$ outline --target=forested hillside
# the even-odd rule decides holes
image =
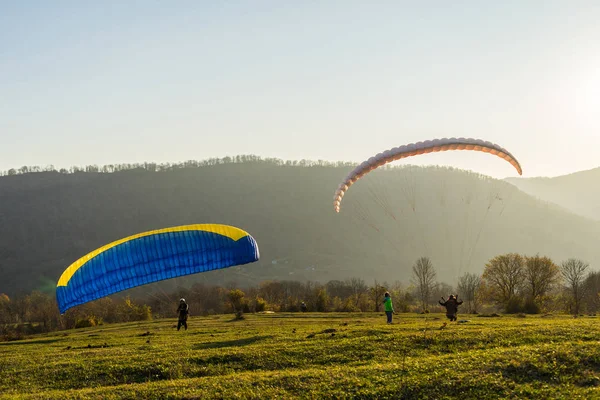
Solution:
[[[360,277],[368,280],[409,281],[412,264],[420,256],[430,256],[438,273],[438,279],[451,283],[463,272],[481,272],[486,261],[499,253],[545,254],[559,262],[569,257],[579,257],[593,264],[600,260],[600,250],[597,245],[600,229],[599,224],[539,201],[503,181],[490,179],[468,172],[443,168],[400,167],[377,170],[350,188],[342,203],[341,213],[335,213],[332,205],[334,189],[353,166],[347,164],[327,165],[323,163],[286,163],[276,160],[261,161],[254,157],[231,159],[162,167],[150,164],[136,168],[91,167],[84,171],[15,172],[0,178],[0,291],[9,294],[36,289],[52,290],[61,273],[69,264],[88,252],[111,241],[146,230],[192,223],[219,223],[235,225],[251,233],[260,245],[261,259],[258,263],[162,282],[164,288],[195,282],[251,284],[270,279],[314,280],[319,281]]]
[[[553,178],[507,178],[507,181],[515,185],[525,192],[540,199],[552,202],[580,215],[600,221],[600,168],[590,170],[583,171]]]

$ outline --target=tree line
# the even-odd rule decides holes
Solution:
[[[260,156],[249,154],[251,155],[238,155],[230,157],[228,156],[220,158],[210,158],[203,160],[188,160],[180,162],[154,163],[155,162],[109,164],[101,166],[96,165],[78,166],[72,166],[69,168],[57,168],[53,165],[41,166],[23,166],[19,168],[12,168],[6,171],[0,171],[0,176],[8,176],[21,175],[29,173],[52,172],[65,174],[86,173],[111,173],[132,170],[143,170],[151,172],[161,172],[187,168],[197,168],[217,165],[232,164],[260,163],[278,166],[309,167],[353,167],[357,165],[356,163],[343,161],[332,162],[323,160],[286,160],[270,157],[264,158]]]
[[[359,163],[346,161],[311,160],[307,159],[295,160],[285,160],[274,157],[268,157],[264,158],[257,155],[250,154],[246,155],[227,156],[222,158],[216,157],[200,160],[189,160],[178,162],[173,162],[157,163],[153,162],[108,164],[100,166],[95,164],[84,166],[72,166],[68,168],[57,168],[53,165],[41,166],[23,166],[19,168],[13,168],[4,171],[0,171],[0,176],[11,176],[35,173],[50,172],[64,174],[89,173],[111,173],[135,170],[142,170],[150,172],[163,172],[189,168],[199,168],[219,165],[234,164],[262,164],[276,166],[301,167],[355,168]],[[379,168],[388,170],[406,168],[406,165],[393,165],[387,164]],[[448,169],[453,171],[454,167],[446,167],[434,166],[428,168]],[[484,177],[481,174],[464,171],[477,176]],[[424,168],[426,167],[410,166],[413,168]]]
[[[185,298],[190,306],[192,317],[219,314],[234,314],[241,319],[244,313],[277,312],[301,312],[304,305],[307,312],[381,312],[384,292],[391,294],[396,312],[409,312],[426,313],[443,311],[437,300],[456,293],[464,302],[461,313],[476,314],[484,312],[523,313],[535,314],[546,313],[596,314],[600,307],[600,272],[590,270],[587,262],[572,258],[557,264],[545,255],[526,256],[514,253],[497,256],[488,261],[481,275],[466,273],[459,277],[456,287],[437,281],[435,267],[429,258],[422,257],[415,261],[409,285],[398,281],[392,283],[375,281],[372,285],[361,279],[332,280],[324,284],[310,281],[265,281],[256,286],[240,288],[233,285],[223,286],[198,283],[188,288],[181,287],[173,292],[148,293],[147,297],[134,299],[113,297],[103,298],[71,309],[60,316],[53,296],[37,291],[11,299],[5,294],[0,295],[0,337],[6,340],[23,338],[27,334],[93,326],[101,324],[176,317],[176,310],[179,298]]]
[[[482,275],[467,273],[459,278],[456,291],[465,303],[467,313],[476,313],[484,307],[492,307],[504,313],[524,313],[535,314],[551,312],[569,313],[575,315],[585,312],[595,314],[600,309],[600,272],[590,270],[588,263],[578,259],[571,258],[558,264],[548,257],[538,255],[532,256],[510,253],[496,256],[487,262]],[[429,258],[423,257],[418,260],[413,267],[413,277],[423,310],[431,303],[433,290],[440,284],[435,281],[436,272]]]

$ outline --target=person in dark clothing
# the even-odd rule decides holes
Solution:
[[[301,311],[303,312],[307,312],[307,304],[306,306],[305,302],[301,302]]]
[[[464,302],[462,301],[458,301],[457,296],[453,295],[450,295],[448,299],[444,301],[444,299],[442,296],[442,301],[439,301],[439,305],[440,304],[446,308],[446,315],[450,320],[451,321],[456,321],[457,319],[458,306],[462,304]]]
[[[177,310],[179,317],[177,328],[178,332],[180,330],[181,326],[184,326],[185,330],[187,330],[187,321],[189,312],[189,308],[185,300],[186,299],[181,298],[180,301],[179,306]]]

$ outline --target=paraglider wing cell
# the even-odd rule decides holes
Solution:
[[[215,224],[196,224],[145,232],[116,241],[91,252],[70,265],[63,273],[58,282],[56,295],[61,315],[70,308],[127,289],[162,280],[255,262],[259,260],[259,250],[255,239],[245,231],[231,226]]]
[[[522,176],[522,170],[520,164],[517,160],[510,152],[496,144],[479,139],[467,138],[445,138],[432,140],[405,145],[387,150],[372,157],[362,163],[351,172],[338,187],[334,195],[333,203],[335,212],[339,212],[342,199],[349,187],[362,177],[371,171],[383,165],[400,159],[433,152],[452,151],[459,150],[478,151],[488,153],[499,157],[510,163],[517,171]]]

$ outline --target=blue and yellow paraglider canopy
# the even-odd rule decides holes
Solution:
[[[255,239],[248,233],[238,228],[226,225],[214,224],[196,224],[149,231],[124,238],[101,247],[82,257],[67,268],[63,273],[58,282],[56,293],[60,314],[64,313],[70,308],[127,289],[162,280],[259,261],[259,250]]]

